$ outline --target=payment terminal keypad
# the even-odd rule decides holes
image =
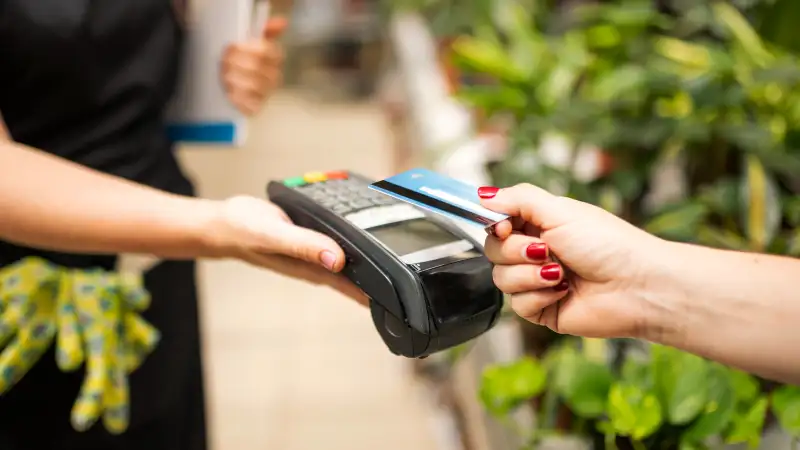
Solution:
[[[386,206],[399,203],[398,201],[368,188],[368,184],[362,180],[351,178],[347,172],[313,172],[300,177],[296,177],[284,180],[284,185],[305,195],[324,207],[339,215],[343,216],[377,206]]]

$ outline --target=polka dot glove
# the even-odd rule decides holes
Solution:
[[[111,433],[122,433],[127,429],[129,417],[128,375],[135,370],[154,349],[159,339],[159,332],[138,315],[149,307],[150,299],[140,276],[96,270],[77,270],[60,267],[38,258],[28,258],[0,270],[0,345],[4,346],[0,358],[0,395],[21,379],[55,340],[57,364],[62,371],[69,372],[85,366],[86,376],[71,414],[72,426],[79,431],[87,430],[102,417],[104,426]]]

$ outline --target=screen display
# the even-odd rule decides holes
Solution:
[[[419,219],[390,224],[365,230],[400,257],[416,252],[460,240],[456,236],[427,219]]]

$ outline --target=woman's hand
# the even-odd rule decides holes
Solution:
[[[648,285],[659,270],[659,260],[667,251],[668,243],[644,232],[600,208],[568,198],[555,196],[537,187],[525,184],[505,189],[486,187],[478,189],[484,207],[510,215],[512,219],[497,224],[486,242],[486,254],[495,265],[494,274],[495,284],[504,292],[511,295],[512,308],[524,318],[560,333],[596,337],[641,337],[658,308],[647,300]]]
[[[268,20],[261,36],[257,38],[232,44],[226,49],[221,62],[221,76],[229,101],[244,114],[250,116],[255,114],[259,111],[270,94],[281,84],[282,76],[283,52],[278,39],[287,27],[287,22],[284,18],[276,17]]]
[[[328,285],[363,304],[367,302],[366,295],[343,277],[337,274],[345,265],[345,255],[337,243],[327,236],[309,229],[296,226],[280,208],[270,202],[252,197],[241,196],[231,198],[223,202],[214,202],[215,213],[209,222],[205,233],[207,244],[212,250],[212,255],[220,257],[231,257],[293,277],[303,279],[312,283]]]

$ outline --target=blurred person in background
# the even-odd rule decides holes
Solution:
[[[217,202],[194,199],[194,188],[178,163],[164,123],[165,110],[176,86],[183,45],[184,6],[181,1],[161,0],[70,1],[10,0],[0,3],[0,169],[0,268],[35,255],[64,268],[115,270],[119,252],[149,253],[167,258],[145,274],[145,285],[153,300],[144,317],[161,331],[161,342],[142,367],[131,375],[131,422],[125,434],[111,435],[100,424],[81,434],[71,429],[70,411],[82,381],[83,371],[64,373],[57,368],[52,348],[0,401],[0,447],[4,450],[91,449],[203,450],[207,445],[203,376],[194,257],[233,257],[266,267],[278,267],[292,275],[325,283],[322,267],[333,273],[341,269],[344,259],[340,248],[325,236],[293,226],[279,207],[250,197]],[[220,62],[220,78],[232,103],[249,116],[257,112],[281,80],[281,49],[276,39],[287,25],[284,19],[271,19],[260,38],[231,44]],[[303,265],[290,258],[299,258],[314,264]]]
[[[674,347],[775,380],[798,384],[800,380],[800,358],[793,356],[800,347],[800,304],[796,281],[800,273],[800,261],[792,258],[762,254],[721,250],[662,240],[593,205],[551,194],[540,188],[524,184],[509,188],[482,187],[478,191],[484,207],[513,217],[495,226],[487,239],[485,248],[488,258],[495,263],[494,278],[496,285],[511,297],[512,308],[523,318],[559,333],[598,338],[639,338]]]

